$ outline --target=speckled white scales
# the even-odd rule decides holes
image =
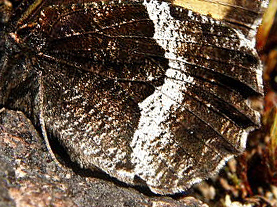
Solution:
[[[186,76],[176,69],[184,70],[176,60],[183,62],[186,60],[176,57],[178,46],[177,47],[178,41],[182,35],[180,33],[180,22],[174,20],[170,13],[169,3],[163,2],[151,1],[149,2],[145,1],[144,3],[151,19],[154,23],[155,27],[155,31],[154,38],[161,47],[166,50],[165,57],[169,59],[169,66],[171,67],[166,72],[167,77],[164,84],[156,89],[154,93],[141,103],[139,105],[141,112],[141,116],[137,131],[135,132],[133,140],[131,144],[133,148],[132,159],[136,166],[134,174],[146,179],[149,186],[153,186],[160,185],[160,177],[164,172],[162,169],[159,173],[157,170],[161,162],[165,162],[170,168],[170,163],[166,162],[167,158],[156,152],[158,151],[157,144],[160,144],[162,147],[166,145],[174,145],[171,132],[170,133],[169,127],[161,123],[166,120],[170,113],[176,109],[182,101],[184,97],[182,95],[181,90],[186,90],[185,82],[193,83],[193,77]],[[181,172],[190,166],[179,166],[183,169],[180,172],[180,178],[183,176]],[[175,151],[170,151],[168,153],[174,153],[170,156],[174,156]],[[161,140],[156,138],[163,134]],[[177,79],[175,80],[169,79],[172,77]],[[176,192],[179,191],[176,184]],[[154,162],[159,159],[161,161]]]

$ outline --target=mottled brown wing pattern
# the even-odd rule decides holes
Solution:
[[[212,15],[205,16],[191,10],[176,6],[175,2],[150,1],[106,2],[94,1],[61,0],[57,1],[31,1],[11,2],[14,7],[14,12],[2,14],[1,26],[4,32],[1,41],[0,95],[1,105],[7,107],[24,111],[37,125],[41,125],[44,136],[51,133],[61,142],[73,160],[86,168],[99,168],[120,180],[134,185],[137,176],[147,184],[153,192],[163,194],[174,193],[183,191],[195,183],[216,173],[229,158],[244,150],[247,133],[259,125],[259,114],[250,107],[248,97],[262,95],[261,66],[254,48],[253,41],[248,34],[255,30],[254,26],[264,2],[254,1],[256,13],[246,7],[247,18],[243,19],[235,17],[230,21],[230,15],[222,20],[215,20]],[[229,4],[229,13],[236,8],[236,3]]]
[[[43,111],[43,118],[47,128],[59,137],[61,141],[72,154],[72,158],[76,160],[85,167],[89,167],[93,164],[114,176],[119,177],[121,171],[131,172],[133,167],[131,161],[132,150],[130,143],[139,121],[140,113],[138,103],[154,92],[154,86],[162,85],[165,71],[168,66],[168,60],[164,58],[164,51],[152,38],[154,31],[153,23],[148,17],[144,6],[136,4],[98,4],[93,3],[82,5],[78,9],[77,5],[49,7],[43,10],[44,16],[40,21],[41,28],[46,38],[46,47],[42,50],[43,70],[47,68],[53,72],[42,75],[42,82],[49,87],[44,87],[43,105],[47,107]],[[49,60],[55,64],[60,63],[59,67],[49,65]],[[122,174],[122,181],[127,178]]]

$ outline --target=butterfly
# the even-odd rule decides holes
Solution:
[[[73,161],[77,162],[82,168],[99,169],[120,180],[132,185],[146,185],[156,194],[171,194],[184,191],[196,183],[213,175],[232,157],[239,154],[244,150],[248,133],[260,125],[260,114],[251,107],[249,98],[263,95],[262,66],[254,47],[254,35],[266,1],[257,0],[249,2],[192,0],[186,1],[135,0],[129,1],[57,0],[20,0],[5,0],[1,2],[0,19],[1,36],[0,49],[0,106],[22,111],[41,131],[46,141],[50,135],[58,140],[66,150]]]

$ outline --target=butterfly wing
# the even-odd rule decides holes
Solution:
[[[68,151],[72,159],[87,168],[97,167],[122,181],[133,184],[138,180],[145,182],[153,192],[165,194],[183,191],[194,183],[213,175],[232,156],[240,153],[244,148],[248,132],[259,125],[259,114],[249,106],[248,97],[263,94],[261,79],[261,66],[251,40],[242,31],[229,26],[233,23],[217,20],[174,5],[168,2],[155,1],[133,2],[94,2],[60,1],[47,3],[36,5],[36,15],[32,16],[25,14],[17,23],[17,33],[31,51],[24,61],[29,60],[30,64],[29,70],[36,74],[39,87],[38,94],[35,98],[35,112],[45,127],[46,132],[55,135]],[[33,26],[23,27],[27,23]]]

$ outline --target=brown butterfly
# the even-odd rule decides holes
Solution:
[[[83,168],[101,169],[113,177],[130,184],[146,184],[153,192],[161,194],[170,194],[183,191],[193,184],[209,177],[217,172],[229,158],[244,151],[247,136],[250,131],[259,126],[259,113],[250,108],[249,97],[261,96],[263,92],[261,63],[254,48],[255,43],[253,38],[263,9],[266,5],[266,1],[256,0],[249,1],[223,0],[212,1],[204,0],[193,0],[181,2],[174,2],[154,0],[122,1],[64,0],[9,0],[3,0],[1,5],[0,20],[0,53],[1,57],[0,70],[0,106],[23,111],[42,132],[45,139],[50,135],[55,137],[65,148],[73,161],[77,161]]]

